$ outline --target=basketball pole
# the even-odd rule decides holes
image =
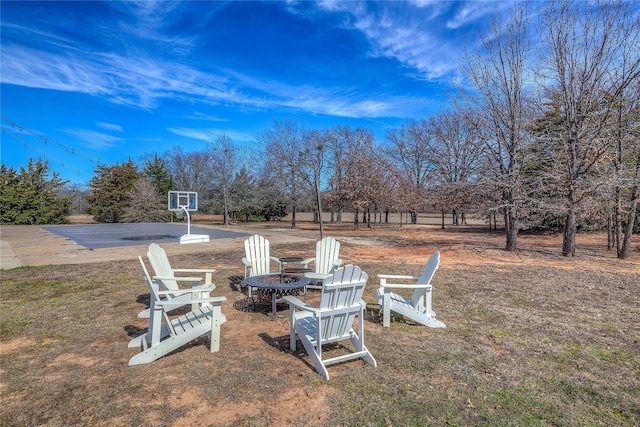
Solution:
[[[184,206],[182,206],[182,210],[186,213],[188,222],[188,235],[191,235],[191,228],[190,219],[190,215],[186,207]]]

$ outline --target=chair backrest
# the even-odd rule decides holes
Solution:
[[[317,242],[316,247],[316,258],[314,263],[315,267],[315,273],[327,274],[331,273],[336,263],[339,258],[340,244],[334,237],[326,237]]]
[[[419,284],[429,285],[435,273],[439,266],[440,258],[440,253],[441,252],[437,251],[430,256],[425,266],[419,279]],[[417,288],[412,295],[411,302],[414,307],[418,307],[421,303],[425,292],[424,288]]]
[[[361,308],[360,302],[369,276],[357,266],[347,265],[335,270],[332,276],[327,277],[323,282],[320,305],[320,309],[322,333],[320,338],[323,343],[343,338],[350,333],[355,316]]]
[[[149,245],[147,256],[151,264],[156,276],[165,277],[174,277],[174,274],[165,251],[162,247],[155,243]],[[162,286],[166,288],[166,290],[177,290],[180,288],[175,280],[162,280],[161,282]]]
[[[150,290],[150,310],[154,312],[156,303],[160,298],[158,293],[158,289],[155,285],[153,280],[147,269],[141,256],[138,256],[141,265],[143,270],[143,276],[147,285]],[[149,317],[150,321],[149,331],[154,330],[154,323],[161,321],[155,313],[151,313]],[[170,320],[165,310],[162,310],[162,316],[164,321],[172,331],[174,333]]]
[[[269,242],[265,237],[256,234],[251,236],[244,241],[245,251],[245,256],[251,263],[250,276],[262,275],[270,273],[270,251]]]

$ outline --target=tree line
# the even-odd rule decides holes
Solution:
[[[277,219],[291,213],[291,227],[296,227],[296,212],[313,210],[322,232],[321,212],[331,212],[331,220],[340,221],[343,212],[354,212],[354,227],[385,222],[389,212],[405,212],[414,224],[420,212],[435,211],[451,216],[453,224],[463,221],[464,215],[481,216],[496,229],[498,221],[505,230],[505,250],[516,250],[519,232],[552,230],[563,233],[562,255],[574,257],[576,233],[580,230],[608,230],[608,246],[622,259],[628,256],[638,214],[640,195],[640,20],[631,2],[617,1],[578,2],[565,0],[546,3],[534,22],[525,2],[516,4],[506,17],[494,15],[491,29],[465,51],[462,76],[445,110],[432,116],[410,121],[388,131],[384,141],[377,141],[369,129],[338,126],[328,129],[309,129],[301,122],[289,119],[275,120],[256,135],[256,145],[242,147],[222,133],[202,151],[185,152],[180,146],[164,153],[151,153],[140,158],[140,168],[132,160],[112,166],[98,166],[89,185],[88,212],[101,222],[168,220],[166,193],[171,189],[199,192],[201,212],[223,214],[225,226],[233,218],[244,221]]]

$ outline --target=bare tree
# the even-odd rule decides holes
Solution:
[[[620,100],[616,100],[616,109],[614,123],[615,158],[613,164],[615,174],[614,193],[614,207],[615,243],[618,258],[623,259],[627,258],[629,254],[632,236],[640,198],[640,79],[636,79],[628,89],[621,92]]]
[[[125,210],[122,218],[122,222],[138,223],[147,222],[166,222],[170,217],[170,213],[167,209],[166,200],[161,196],[157,187],[149,178],[139,178],[129,192],[128,196],[130,200],[130,204]]]
[[[350,127],[346,126],[338,126],[331,129],[327,135],[326,142],[326,154],[327,168],[329,180],[329,191],[325,194],[326,205],[331,211],[331,219],[340,222],[342,221],[342,213],[346,207],[346,199],[342,194],[342,190],[340,187],[343,182],[347,172],[349,161],[349,154],[352,150],[352,146],[357,144],[360,139]]]
[[[319,225],[320,239],[323,238],[322,204],[320,187],[321,187],[322,174],[325,164],[325,154],[327,141],[329,136],[327,131],[312,130],[305,133],[304,138],[304,164],[307,171],[304,176],[311,180],[310,183],[314,190],[315,196],[315,201],[317,216],[317,221]]]
[[[293,120],[274,120],[271,127],[265,129],[259,134],[258,139],[265,151],[265,177],[269,177],[271,186],[282,190],[290,204],[292,217],[291,228],[296,228],[296,213],[299,201],[309,191],[308,184],[310,180],[304,176],[306,171],[304,165],[304,135],[305,131],[303,125]]]
[[[162,157],[171,174],[176,189],[183,191],[194,191],[199,193],[199,209],[206,211],[212,202],[206,198],[210,192],[212,184],[211,163],[210,153],[207,151],[196,151],[187,153],[183,151],[181,147],[176,146]]]
[[[472,190],[471,185],[476,180],[477,165],[481,152],[481,144],[479,136],[471,122],[466,118],[470,115],[455,111],[446,111],[430,118],[429,123],[433,140],[429,156],[432,172],[432,182],[441,190],[434,195],[443,209],[450,209],[453,213],[453,224],[459,224],[459,210],[463,209],[470,204]]]
[[[482,37],[480,47],[477,53],[466,52],[465,73],[472,87],[468,89],[460,86],[460,112],[473,111],[478,134],[484,137],[485,156],[488,161],[486,170],[492,175],[485,177],[487,182],[494,186],[500,195],[500,208],[504,215],[506,238],[506,250],[512,251],[517,249],[517,238],[519,230],[519,218],[523,213],[519,212],[523,202],[521,175],[523,154],[528,144],[528,136],[526,128],[530,120],[530,112],[527,102],[527,85],[526,76],[529,51],[528,25],[529,19],[525,4],[520,4],[513,9],[508,20],[503,23],[498,16],[493,18],[490,32]]]
[[[375,147],[374,138],[368,130],[361,128],[353,130],[348,127],[335,127],[327,139],[330,152],[329,168],[332,172],[329,181],[331,187],[326,196],[327,203],[334,209],[347,208],[354,211],[354,228],[359,228],[359,213],[367,214],[366,219],[368,226],[373,227],[370,218],[370,210],[379,207],[387,191],[385,185],[389,181],[385,175],[388,165],[382,165],[381,160],[375,153]]]
[[[235,147],[232,142],[229,136],[223,134],[218,136],[214,142],[209,145],[210,156],[211,160],[211,174],[214,185],[218,191],[222,194],[223,204],[223,221],[225,226],[228,226],[229,220],[230,190],[237,172],[238,166],[238,160]]]
[[[541,76],[550,93],[556,93],[561,115],[561,131],[558,135],[560,149],[556,155],[563,171],[565,222],[563,236],[562,254],[572,258],[575,254],[575,240],[577,229],[577,215],[581,206],[597,188],[589,177],[610,152],[612,140],[607,134],[615,111],[614,104],[605,102],[607,97],[619,99],[624,89],[638,77],[640,70],[640,58],[638,54],[638,15],[633,12],[631,3],[620,1],[601,1],[585,3],[568,0],[552,1],[543,11],[540,32],[542,36],[544,49],[540,51]],[[625,63],[625,46],[630,46],[635,59],[630,63]],[[625,70],[620,72],[624,63]]]
[[[401,180],[406,184],[403,204],[411,215],[411,223],[416,225],[418,212],[426,204],[426,189],[429,184],[430,173],[432,172],[433,130],[426,118],[418,121],[410,120],[406,124],[387,133],[387,138],[391,144],[385,152],[399,169],[402,175]]]

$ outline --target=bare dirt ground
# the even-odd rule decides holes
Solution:
[[[229,322],[223,326],[221,352],[209,355],[205,342],[196,343],[150,364],[130,369],[125,365],[136,350],[126,348],[126,341],[146,329],[147,321],[134,316],[144,305],[144,289],[136,259],[83,266],[57,266],[40,269],[3,271],[2,282],[57,280],[91,283],[92,290],[78,301],[69,296],[70,313],[62,309],[47,315],[47,321],[75,330],[80,340],[66,340],[59,326],[52,327],[53,334],[33,333],[34,326],[22,326],[2,342],[2,419],[8,425],[219,425],[224,426],[337,425],[333,417],[338,414],[344,425],[354,425],[343,404],[336,403],[351,385],[372,377],[382,385],[405,367],[397,363],[412,363],[393,349],[427,338],[436,352],[459,351],[469,346],[475,353],[486,351],[511,369],[509,361],[523,352],[497,331],[529,327],[540,318],[524,312],[528,309],[550,317],[568,316],[590,324],[592,317],[624,316],[616,321],[628,330],[604,336],[599,332],[592,333],[562,322],[534,335],[538,343],[546,334],[565,334],[563,328],[572,328],[571,335],[589,341],[609,340],[623,333],[630,337],[622,345],[640,355],[637,317],[640,312],[640,245],[635,242],[630,259],[622,261],[606,250],[606,237],[601,234],[579,234],[575,259],[560,256],[561,235],[520,236],[518,252],[504,252],[504,235],[473,227],[397,226],[355,230],[348,224],[337,226],[325,225],[325,235],[335,236],[342,244],[341,257],[345,262],[360,265],[370,276],[365,298],[369,306],[364,330],[379,365],[376,370],[358,361],[330,367],[331,382],[318,377],[303,349],[292,354],[288,349],[289,327],[286,306],[275,321],[270,321],[269,310],[245,311],[246,295],[239,290],[242,249],[172,255],[173,267],[216,267],[217,294],[229,298],[222,308]],[[382,330],[374,296],[378,273],[418,274],[431,252],[441,251],[441,267],[434,279],[434,308],[448,329],[436,330],[398,322]],[[318,235],[317,225],[302,223],[295,231],[280,223],[260,224],[260,228],[310,237],[308,242],[272,246],[272,256],[311,256]],[[23,304],[33,298],[65,298],[65,290],[45,289],[31,296],[13,288],[3,288],[2,305]],[[433,369],[431,383],[441,393],[461,387],[454,373]],[[494,322],[489,330],[478,332],[485,316],[499,316],[513,315],[510,326]],[[480,395],[471,394],[460,409],[462,413],[481,405]],[[394,425],[394,414],[382,415],[379,425]],[[94,325],[83,328],[74,320],[83,315]],[[465,415],[461,423],[475,425],[473,415]],[[501,381],[509,381],[508,369],[496,363],[503,371]],[[538,287],[518,290],[519,282]],[[500,376],[489,367],[483,376]],[[307,300],[312,304],[318,293],[310,293]],[[348,411],[357,411],[357,402],[351,402]],[[526,298],[520,307],[511,304]],[[638,374],[639,364],[629,371]],[[602,277],[609,281],[602,290]],[[70,379],[77,371],[82,378]],[[38,385],[27,385],[30,378]],[[33,352],[44,347],[41,355]],[[31,395],[41,389],[41,396]]]

